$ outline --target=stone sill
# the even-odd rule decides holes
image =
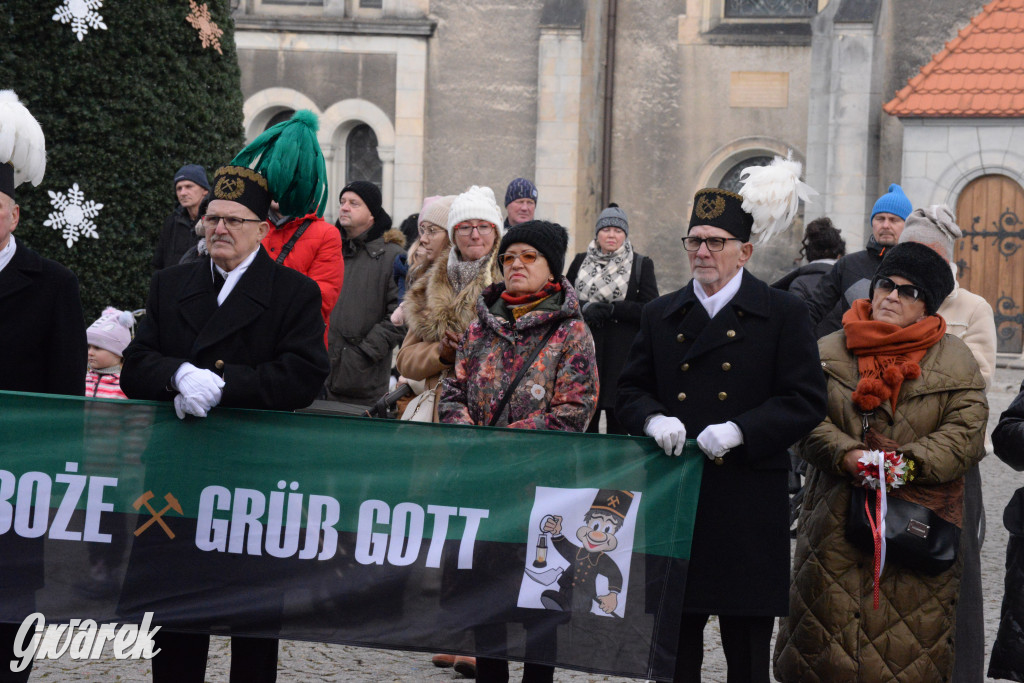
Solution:
[[[386,19],[380,20],[350,19],[323,17],[283,17],[263,15],[235,16],[235,30],[274,31],[301,33],[316,33],[362,35],[401,36],[430,37],[436,27],[436,22],[426,19]]]
[[[797,46],[810,46],[812,37],[811,25],[809,21],[768,22],[723,22],[703,35],[709,44],[718,45]]]

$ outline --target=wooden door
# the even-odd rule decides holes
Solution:
[[[1019,251],[1024,245],[1024,189],[1012,179],[1003,175],[988,175],[977,178],[966,186],[958,199],[957,220],[965,236],[957,243],[956,254],[960,286],[985,298],[993,306],[997,331],[997,352],[1021,354],[1024,322],[1024,252]]]

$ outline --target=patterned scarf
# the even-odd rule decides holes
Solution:
[[[871,305],[867,299],[858,299],[844,315],[842,321],[846,336],[847,348],[857,357],[860,379],[851,399],[862,411],[871,412],[886,400],[890,400],[894,411],[901,386],[905,379],[915,379],[922,374],[919,363],[929,348],[939,341],[946,332],[946,322],[941,316],[933,315],[905,327],[870,319]]]
[[[455,293],[459,293],[476,278],[481,268],[488,264],[490,253],[474,261],[464,261],[459,258],[457,248],[453,246],[450,251],[447,266],[448,278]]]
[[[575,286],[581,301],[610,303],[625,300],[633,266],[633,250],[628,236],[622,246],[614,252],[607,254],[603,252],[594,239],[588,246],[586,256],[578,271]]]

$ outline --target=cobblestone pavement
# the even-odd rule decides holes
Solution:
[[[282,682],[415,681],[449,681],[466,680],[450,669],[439,669],[431,666],[428,654],[379,650],[327,644],[282,641],[278,681]],[[1002,524],[1003,507],[1017,487],[1024,484],[1024,474],[1017,473],[991,455],[981,463],[986,511],[987,533],[982,551],[982,567],[985,596],[986,666],[991,645],[995,639],[1003,590],[1004,563],[1007,533]],[[106,683],[110,681],[149,681],[151,667],[145,662],[118,662],[111,657],[99,662],[75,662],[68,660],[37,662],[32,680]],[[1017,393],[1024,375],[1024,366],[1017,368],[1000,368],[989,394],[990,412],[989,431],[993,428],[998,417]],[[725,664],[720,647],[717,623],[712,620],[706,631],[704,678],[708,681],[725,681]],[[228,681],[229,652],[226,638],[214,638],[211,648],[207,680],[216,683]],[[558,669],[554,680],[565,683],[624,682],[632,679],[598,675]],[[512,664],[512,681],[518,680],[521,665]]]

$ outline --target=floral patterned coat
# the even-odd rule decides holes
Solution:
[[[560,280],[565,300],[557,310],[548,310],[551,306],[540,306],[513,321],[502,319],[490,310],[506,287],[501,281],[484,290],[477,302],[478,319],[471,324],[458,350],[454,370],[445,381],[438,409],[440,421],[444,423],[488,425],[506,389],[553,324],[559,328],[548,341],[516,389],[503,414],[494,425],[517,428],[583,432],[594,414],[598,400],[599,384],[593,339],[581,316],[578,298],[575,291],[564,277]]]

